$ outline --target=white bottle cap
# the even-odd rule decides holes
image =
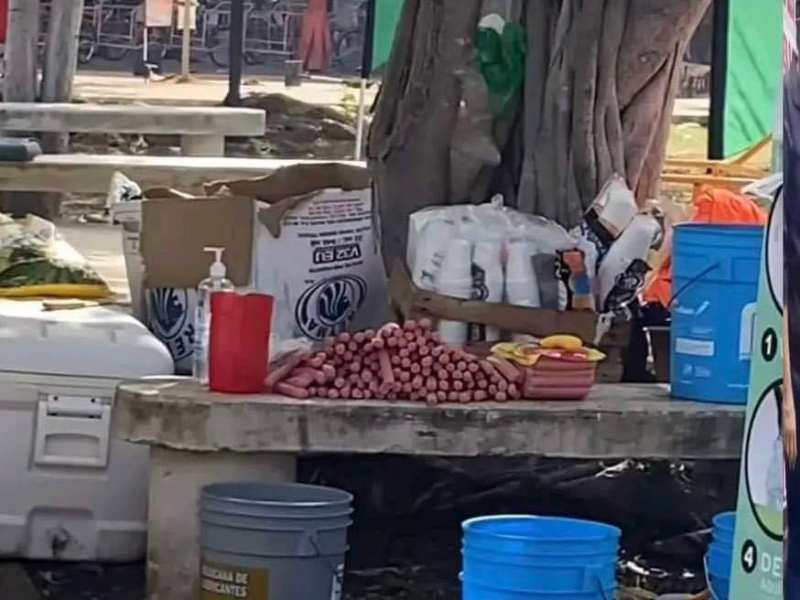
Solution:
[[[203,251],[215,254],[215,260],[211,265],[209,271],[209,276],[213,279],[225,279],[227,271],[225,264],[222,261],[222,256],[225,249],[218,247],[205,247]]]

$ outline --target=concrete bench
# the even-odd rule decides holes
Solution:
[[[107,193],[112,175],[118,171],[125,174],[146,189],[156,187],[171,187],[185,191],[202,191],[202,184],[213,180],[264,176],[281,167],[299,163],[309,164],[329,161],[287,160],[212,157],[177,157],[114,155],[65,154],[61,155],[42,155],[27,163],[0,162],[0,191],[95,193]],[[348,162],[353,165],[364,166],[364,163]]]
[[[148,571],[150,600],[192,600],[197,587],[198,535],[196,504],[200,488],[209,483],[226,480],[294,481],[297,456],[318,453],[367,454],[455,457],[535,455],[587,459],[642,458],[739,459],[744,425],[744,407],[683,402],[670,399],[666,385],[599,385],[585,402],[529,402],[498,404],[430,406],[407,402],[294,400],[278,396],[226,396],[207,392],[191,381],[174,379],[123,383],[117,391],[113,424],[115,437],[151,446],[150,502],[148,532]]]
[[[265,114],[262,110],[235,108],[185,107],[131,105],[111,105],[52,103],[1,103],[0,108],[0,131],[81,133],[177,134],[181,136],[183,154],[189,156],[224,156],[224,137],[262,136],[265,131]]]

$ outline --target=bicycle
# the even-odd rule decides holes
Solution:
[[[334,51],[334,64],[341,66],[346,65],[354,57],[357,62],[363,49],[364,37],[367,21],[367,0],[362,0],[357,6],[355,13],[355,19],[348,24],[343,25],[339,23],[333,24],[332,33]]]
[[[94,2],[90,0],[86,0],[83,11],[83,16],[79,35],[78,52],[78,62],[81,64],[88,64],[94,57],[97,51],[98,29],[100,21],[100,1]]]
[[[120,61],[126,58],[130,53],[141,45],[144,33],[144,5],[138,0],[119,0],[115,3],[99,0],[99,22],[97,28],[97,48],[100,55],[109,60]]]
[[[191,35],[190,51],[205,53],[217,67],[224,68],[228,66],[229,35],[231,20],[231,2],[227,0],[214,3],[201,1],[198,5],[195,17],[195,27]],[[173,25],[167,36],[167,40],[164,46],[164,54],[171,52],[181,53],[183,40],[183,25],[178,23],[179,13],[176,9],[174,14]],[[245,4],[246,11],[249,4]]]

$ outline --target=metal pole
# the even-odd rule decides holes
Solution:
[[[363,152],[365,125],[366,95],[367,85],[367,79],[362,77],[361,81],[359,98],[358,115],[356,138],[355,156],[355,160],[358,161],[362,160]]]
[[[241,98],[240,93],[241,87],[245,24],[245,13],[244,0],[232,0],[231,7],[231,21],[229,43],[229,90],[224,103],[227,106],[237,106],[241,105]]]
[[[145,65],[145,69],[149,74],[149,70],[146,66],[148,62],[149,49],[148,28],[145,21],[143,29],[143,64]],[[147,77],[147,78],[149,82],[149,77]]]
[[[182,22],[183,29],[182,42],[181,81],[187,81],[190,79],[190,61],[191,43],[192,23],[191,19],[192,13],[193,0],[182,0],[183,8],[184,12]]]
[[[357,128],[355,156],[355,160],[361,160],[363,156],[364,135],[365,129],[366,93],[368,80],[372,71],[375,19],[376,11],[376,0],[368,0],[367,9],[366,29],[364,39],[365,40],[363,49],[361,71],[361,80],[359,100]]]

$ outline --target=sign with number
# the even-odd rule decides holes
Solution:
[[[765,238],[760,283],[748,404],[744,439],[730,589],[730,600],[783,600],[783,545],[784,462],[780,420],[781,416],[783,366],[782,345],[783,275],[783,204],[780,196],[774,203]]]

